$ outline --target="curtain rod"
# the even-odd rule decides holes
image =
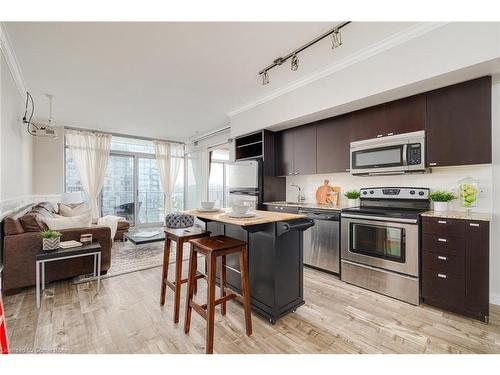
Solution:
[[[111,134],[112,136],[128,138],[138,139],[142,140],[153,141],[158,140],[172,143],[185,144],[185,142],[170,140],[158,138],[152,138],[148,137],[138,136],[127,134],[117,133],[111,132],[107,132],[100,130],[90,129],[86,128],[82,128],[67,126],[63,126],[64,129],[74,130],[81,131],[86,131],[100,133],[104,133]]]

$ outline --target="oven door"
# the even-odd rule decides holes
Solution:
[[[341,223],[342,228],[341,239],[341,253],[343,259],[412,276],[418,277],[419,262],[418,261],[418,225],[414,224],[391,222],[379,220],[369,220],[343,217]]]

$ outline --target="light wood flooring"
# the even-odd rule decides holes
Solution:
[[[241,305],[234,301],[229,303],[227,317],[221,317],[219,308],[216,315],[215,340],[215,353],[500,353],[500,306],[491,306],[490,324],[486,324],[451,314],[426,306],[415,307],[344,283],[333,276],[305,268],[304,289],[306,304],[273,325],[253,313],[253,334],[250,338],[245,335],[243,312]],[[95,295],[95,282],[73,285],[70,281],[49,284],[43,296],[41,310],[36,310],[34,289],[4,298],[11,350],[15,352],[88,353],[204,353],[205,341],[205,321],[193,312],[191,332],[188,336],[183,333],[183,306],[181,310],[181,324],[175,325],[172,319],[173,302],[171,289],[167,291],[167,302],[162,309],[159,304],[161,267],[102,280],[100,295]],[[205,282],[201,281],[197,299],[202,300],[205,296]]]

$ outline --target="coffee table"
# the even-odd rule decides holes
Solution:
[[[164,228],[161,228],[161,230],[151,230],[152,231],[156,231],[160,232],[156,235],[148,237],[137,236],[136,233],[146,232],[150,230],[145,230],[132,232],[130,232],[124,233],[124,241],[127,240],[134,244],[135,248],[139,245],[151,243],[164,241],[165,237]]]
[[[36,266],[36,304],[38,309],[40,306],[40,290],[45,290],[45,263],[67,259],[88,256],[94,256],[94,264],[93,275],[97,281],[97,291],[98,293],[100,288],[101,254],[101,246],[97,241],[90,244],[66,249],[59,248],[59,249],[48,251],[43,250],[35,256]]]

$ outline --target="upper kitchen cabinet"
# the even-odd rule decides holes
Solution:
[[[316,126],[312,124],[286,130],[281,132],[276,153],[276,175],[281,176],[304,174],[312,174],[316,173]]]
[[[426,128],[427,150],[427,163],[428,167],[439,166],[449,166],[479,164],[487,164],[492,162],[491,137],[491,77],[489,76],[446,87],[427,93],[427,119]]]
[[[352,114],[336,117],[320,121],[317,124],[317,173],[321,173],[344,172],[349,171],[350,165],[350,130]]]
[[[355,141],[374,138],[377,138],[416,131],[423,130],[425,126],[426,116],[426,102],[425,95],[417,95],[372,107],[352,113],[351,137],[351,141]]]
[[[387,131],[384,107],[383,105],[363,109],[352,113],[351,127],[350,132],[350,140],[355,141],[380,137],[386,135]]]
[[[385,135],[392,135],[417,131],[425,129],[426,113],[426,95],[417,95],[385,104]]]

